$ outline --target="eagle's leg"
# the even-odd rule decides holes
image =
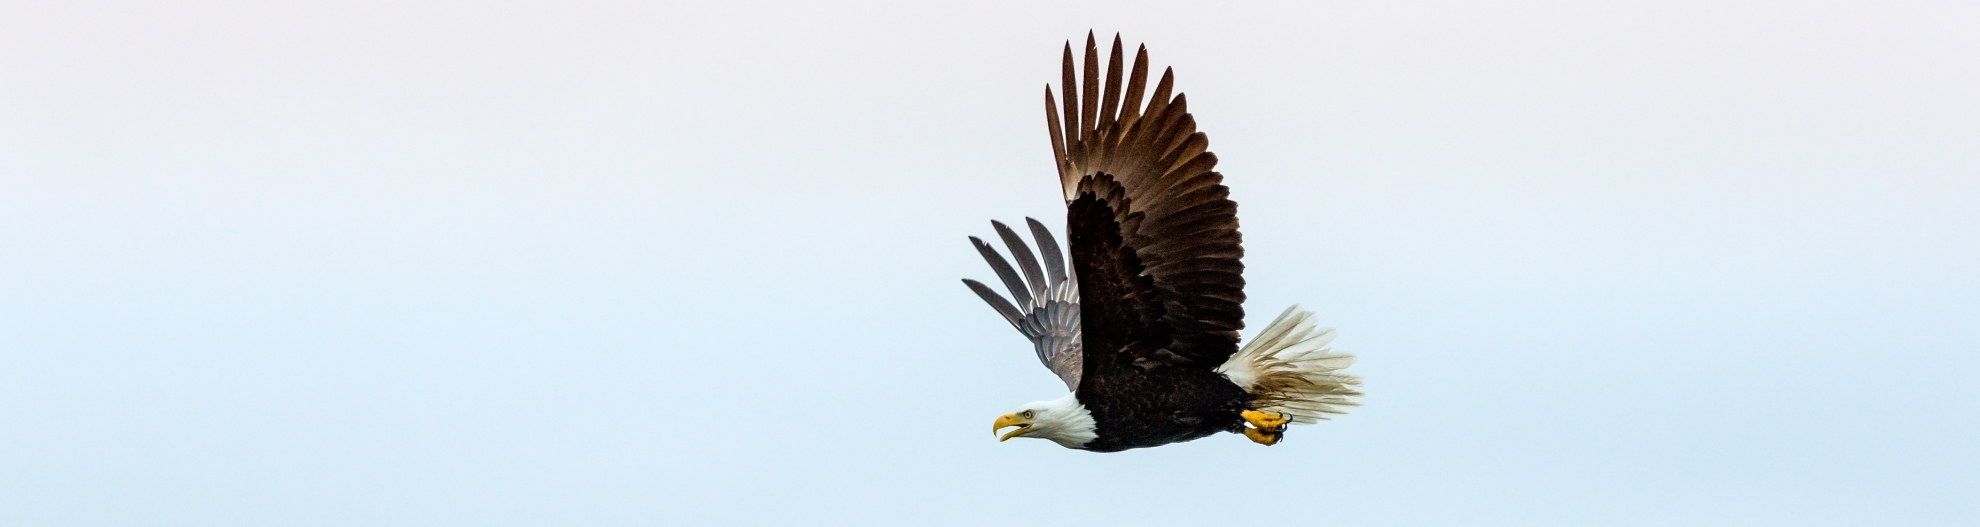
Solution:
[[[1290,420],[1282,414],[1264,412],[1253,410],[1245,410],[1240,413],[1240,417],[1253,426],[1264,430],[1278,430],[1283,428]]]
[[[1282,414],[1262,412],[1254,410],[1243,410],[1239,416],[1252,426],[1242,429],[1243,434],[1249,439],[1259,444],[1269,446],[1274,445],[1282,439],[1285,425],[1289,422],[1288,418]]]
[[[1246,437],[1256,443],[1267,446],[1273,446],[1283,438],[1283,431],[1274,431],[1268,432],[1255,428],[1246,427],[1241,431]]]

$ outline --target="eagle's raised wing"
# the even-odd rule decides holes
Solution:
[[[1067,272],[1059,246],[1048,230],[1036,219],[1026,218],[1046,265],[1042,273],[1038,260],[1019,236],[1004,224],[993,221],[993,226],[1023,270],[1023,277],[993,248],[977,237],[970,237],[971,242],[995,271],[1017,301],[1016,305],[978,281],[967,279],[962,281],[1033,342],[1039,360],[1065,382],[1069,390],[1076,390],[1081,379],[1082,365],[1079,295],[1077,283]]]
[[[1235,206],[1214,167],[1217,158],[1207,151],[1207,136],[1197,131],[1181,94],[1171,99],[1173,71],[1165,71],[1144,108],[1141,103],[1149,68],[1145,46],[1138,52],[1123,88],[1122,48],[1118,35],[1114,41],[1103,92],[1099,76],[1097,50],[1090,32],[1085,51],[1083,83],[1075,83],[1075,60],[1069,42],[1064,52],[1062,114],[1048,85],[1046,92],[1049,130],[1068,211],[1068,232],[1071,261],[1082,291],[1081,304],[1084,394],[1104,372],[1165,367],[1215,369],[1236,352],[1243,315],[1242,251]]]

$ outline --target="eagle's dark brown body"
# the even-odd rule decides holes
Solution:
[[[1076,394],[1080,402],[1092,413],[1097,425],[1097,438],[1081,448],[1098,452],[1111,452],[1188,441],[1223,432],[1239,432],[1244,426],[1238,412],[1245,410],[1252,397],[1221,374],[1206,370],[1166,368],[1139,373],[1124,372],[1087,379]]]

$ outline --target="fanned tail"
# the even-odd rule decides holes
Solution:
[[[1339,371],[1353,365],[1354,355],[1334,352],[1327,347],[1336,336],[1332,328],[1315,330],[1312,313],[1300,310],[1295,305],[1288,308],[1249,341],[1218,370],[1254,396],[1253,409],[1287,414],[1293,423],[1308,424],[1327,419],[1329,414],[1346,414],[1345,406],[1359,406],[1361,378]]]

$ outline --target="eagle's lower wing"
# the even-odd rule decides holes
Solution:
[[[965,284],[987,302],[1033,343],[1039,360],[1065,382],[1069,390],[1077,390],[1082,372],[1079,293],[1077,283],[1067,272],[1059,246],[1046,228],[1038,220],[1026,218],[1046,265],[1041,272],[1038,260],[1018,235],[1002,223],[993,221],[993,226],[1023,270],[1022,277],[996,250],[976,237],[969,238],[1017,301],[1015,305],[977,280],[964,279]]]
[[[1081,288],[1084,379],[1111,368],[1180,367],[1214,369],[1236,352],[1243,314],[1242,251],[1235,206],[1214,167],[1217,158],[1207,151],[1207,137],[1197,130],[1182,95],[1170,96],[1174,75],[1166,70],[1143,109],[1141,102],[1148,69],[1145,46],[1138,52],[1123,90],[1121,42],[1116,36],[1102,92],[1095,44],[1090,33],[1085,53],[1084,82],[1075,85],[1075,61],[1069,42],[1064,55],[1063,114],[1057,108],[1049,85],[1046,92],[1049,128],[1068,211],[1068,236],[1072,264]]]

